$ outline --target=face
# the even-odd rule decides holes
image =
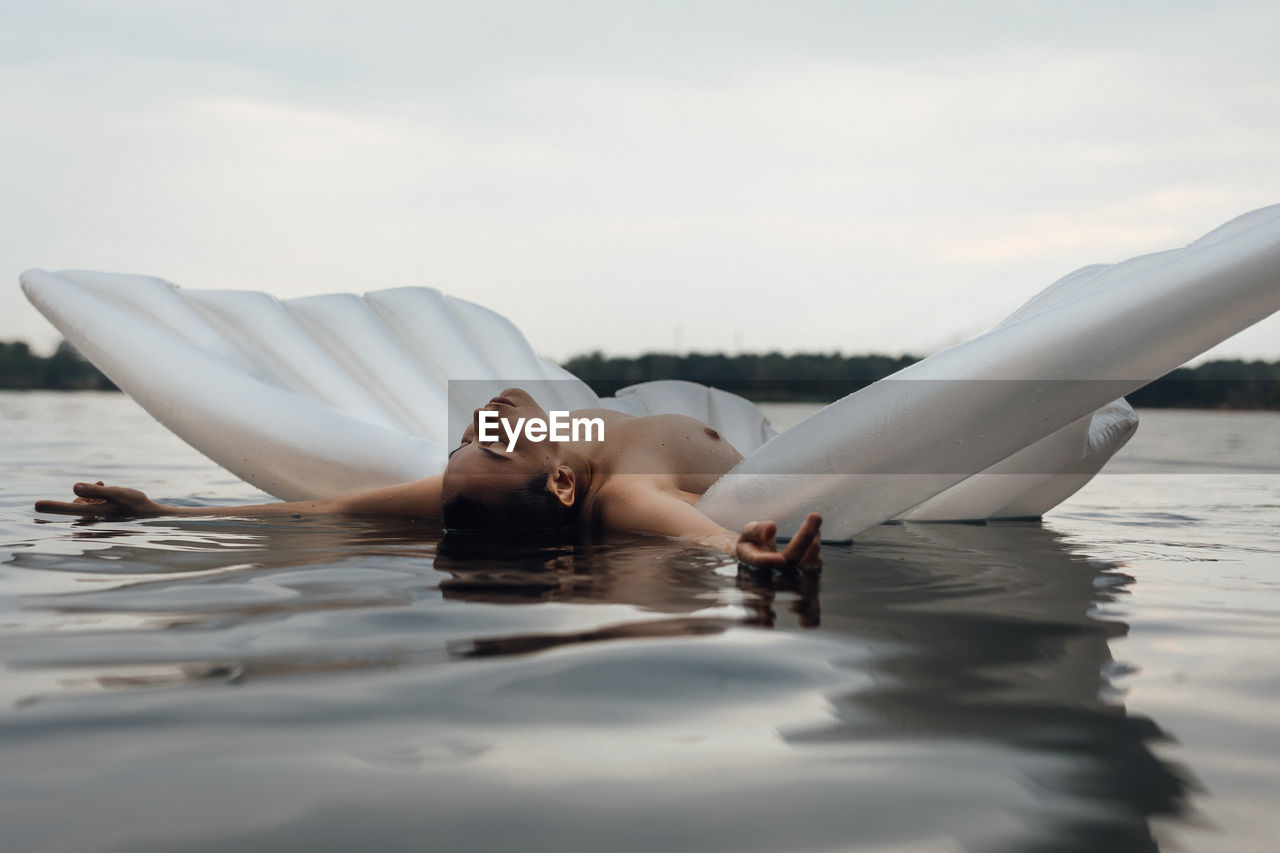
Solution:
[[[522,430],[511,450],[507,449],[510,439],[500,423],[490,429],[491,436],[496,430],[499,440],[482,443],[478,440],[480,411],[491,411],[514,426],[520,418],[547,418],[547,414],[525,390],[517,388],[508,388],[484,406],[473,411],[471,422],[463,433],[459,445],[451,452],[442,483],[446,502],[459,493],[486,503],[496,503],[539,473],[548,472],[554,468],[558,458],[556,445],[548,441],[536,442],[529,441]]]

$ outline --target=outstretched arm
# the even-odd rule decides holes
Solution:
[[[776,524],[771,521],[751,522],[738,534],[714,522],[699,510],[672,494],[638,485],[617,489],[601,502],[601,521],[607,529],[652,533],[686,539],[720,549],[744,563],[761,568],[790,569],[821,564],[820,539],[821,515],[811,512],[789,544],[780,552],[776,546]]]
[[[73,490],[77,496],[74,502],[44,500],[36,502],[35,511],[103,517],[172,515],[177,516],[268,516],[330,514],[399,516],[440,518],[442,513],[442,477],[438,475],[417,481],[340,496],[307,501],[279,502],[252,505],[207,507],[181,507],[154,502],[139,490],[96,483],[76,483]]]

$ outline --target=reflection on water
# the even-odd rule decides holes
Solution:
[[[1108,642],[1125,634],[1127,625],[1107,615],[1108,607],[1132,580],[1112,565],[1082,558],[1064,545],[1058,536],[1036,523],[989,525],[924,525],[885,529],[857,549],[853,571],[823,573],[826,628],[858,636],[892,638],[899,649],[876,658],[876,687],[836,698],[838,724],[802,735],[806,743],[858,740],[938,739],[996,744],[1016,752],[1014,762],[1024,785],[1037,792],[1047,807],[1033,847],[1132,850],[1156,849],[1145,818],[1184,813],[1192,780],[1188,771],[1169,765],[1150,750],[1167,736],[1150,718],[1129,715],[1110,677],[1124,670],[1111,659]]]
[[[852,546],[829,548],[825,570],[783,576],[736,570],[718,555],[653,537],[609,536],[566,543],[515,543],[443,535],[434,524],[327,520],[249,521],[222,519],[68,524],[62,541],[94,544],[77,555],[22,548],[9,555],[6,570],[53,578],[49,591],[23,594],[4,645],[14,709],[0,724],[0,737],[55,784],[70,784],[80,807],[106,821],[101,790],[75,785],[55,769],[87,750],[106,773],[127,779],[139,803],[209,761],[220,766],[204,783],[220,799],[245,781],[218,757],[246,729],[280,770],[308,757],[369,754],[433,792],[451,782],[456,763],[493,765],[500,773],[469,780],[510,814],[523,814],[511,791],[547,772],[564,796],[614,761],[553,753],[526,765],[544,738],[610,742],[628,753],[661,743],[658,762],[636,781],[610,771],[597,794],[615,788],[617,823],[582,829],[534,819],[541,842],[595,841],[622,849],[649,849],[648,835],[630,841],[615,834],[649,808],[633,800],[644,776],[688,773],[687,762],[711,755],[700,794],[675,805],[683,849],[772,849],[750,799],[766,795],[773,809],[811,813],[786,838],[795,848],[909,843],[948,837],[971,849],[1156,849],[1146,819],[1185,811],[1191,776],[1152,753],[1164,734],[1153,720],[1126,714],[1108,644],[1127,630],[1108,610],[1130,579],[1112,565],[1084,558],[1040,524],[885,526]],[[301,846],[325,837],[331,813],[306,797],[276,813],[269,785],[250,784],[270,831],[208,830],[170,818],[120,835],[125,850],[182,837],[185,845]],[[405,838],[426,827],[451,846],[487,846],[467,820],[425,802],[411,816],[384,803],[346,813],[348,831]],[[10,777],[3,785],[9,817],[59,835],[30,811],[37,791]],[[404,727],[431,730],[430,747],[404,738]],[[143,731],[152,747],[115,749]],[[174,749],[186,756],[181,770],[163,758]],[[369,752],[355,746],[365,739],[385,744]],[[838,809],[812,808],[837,794]]]

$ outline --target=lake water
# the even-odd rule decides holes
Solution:
[[[7,851],[653,850],[730,851],[1277,850],[1280,816],[1280,414],[1145,411],[1139,433],[1102,476],[1040,523],[880,526],[849,546],[827,547],[823,572],[785,579],[741,574],[724,557],[651,537],[619,536],[548,548],[445,541],[432,522],[159,519],[89,523],[32,513],[35,498],[67,496],[72,481],[93,478],[140,487],[159,500],[236,503],[266,499],[175,440],[122,394],[0,394],[0,847]],[[816,407],[772,407],[781,426]]]

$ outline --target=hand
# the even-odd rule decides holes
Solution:
[[[773,521],[753,522],[744,527],[734,549],[734,556],[741,562],[754,567],[787,570],[821,565],[820,545],[820,529],[822,518],[818,513],[809,513],[796,535],[782,552],[777,552],[775,539],[777,527]]]
[[[77,497],[73,502],[66,502],[46,500],[36,501],[35,508],[36,512],[57,513],[101,517],[120,517],[163,514],[168,508],[151,500],[140,490],[121,487],[107,487],[99,480],[96,484],[76,483],[73,490]]]

